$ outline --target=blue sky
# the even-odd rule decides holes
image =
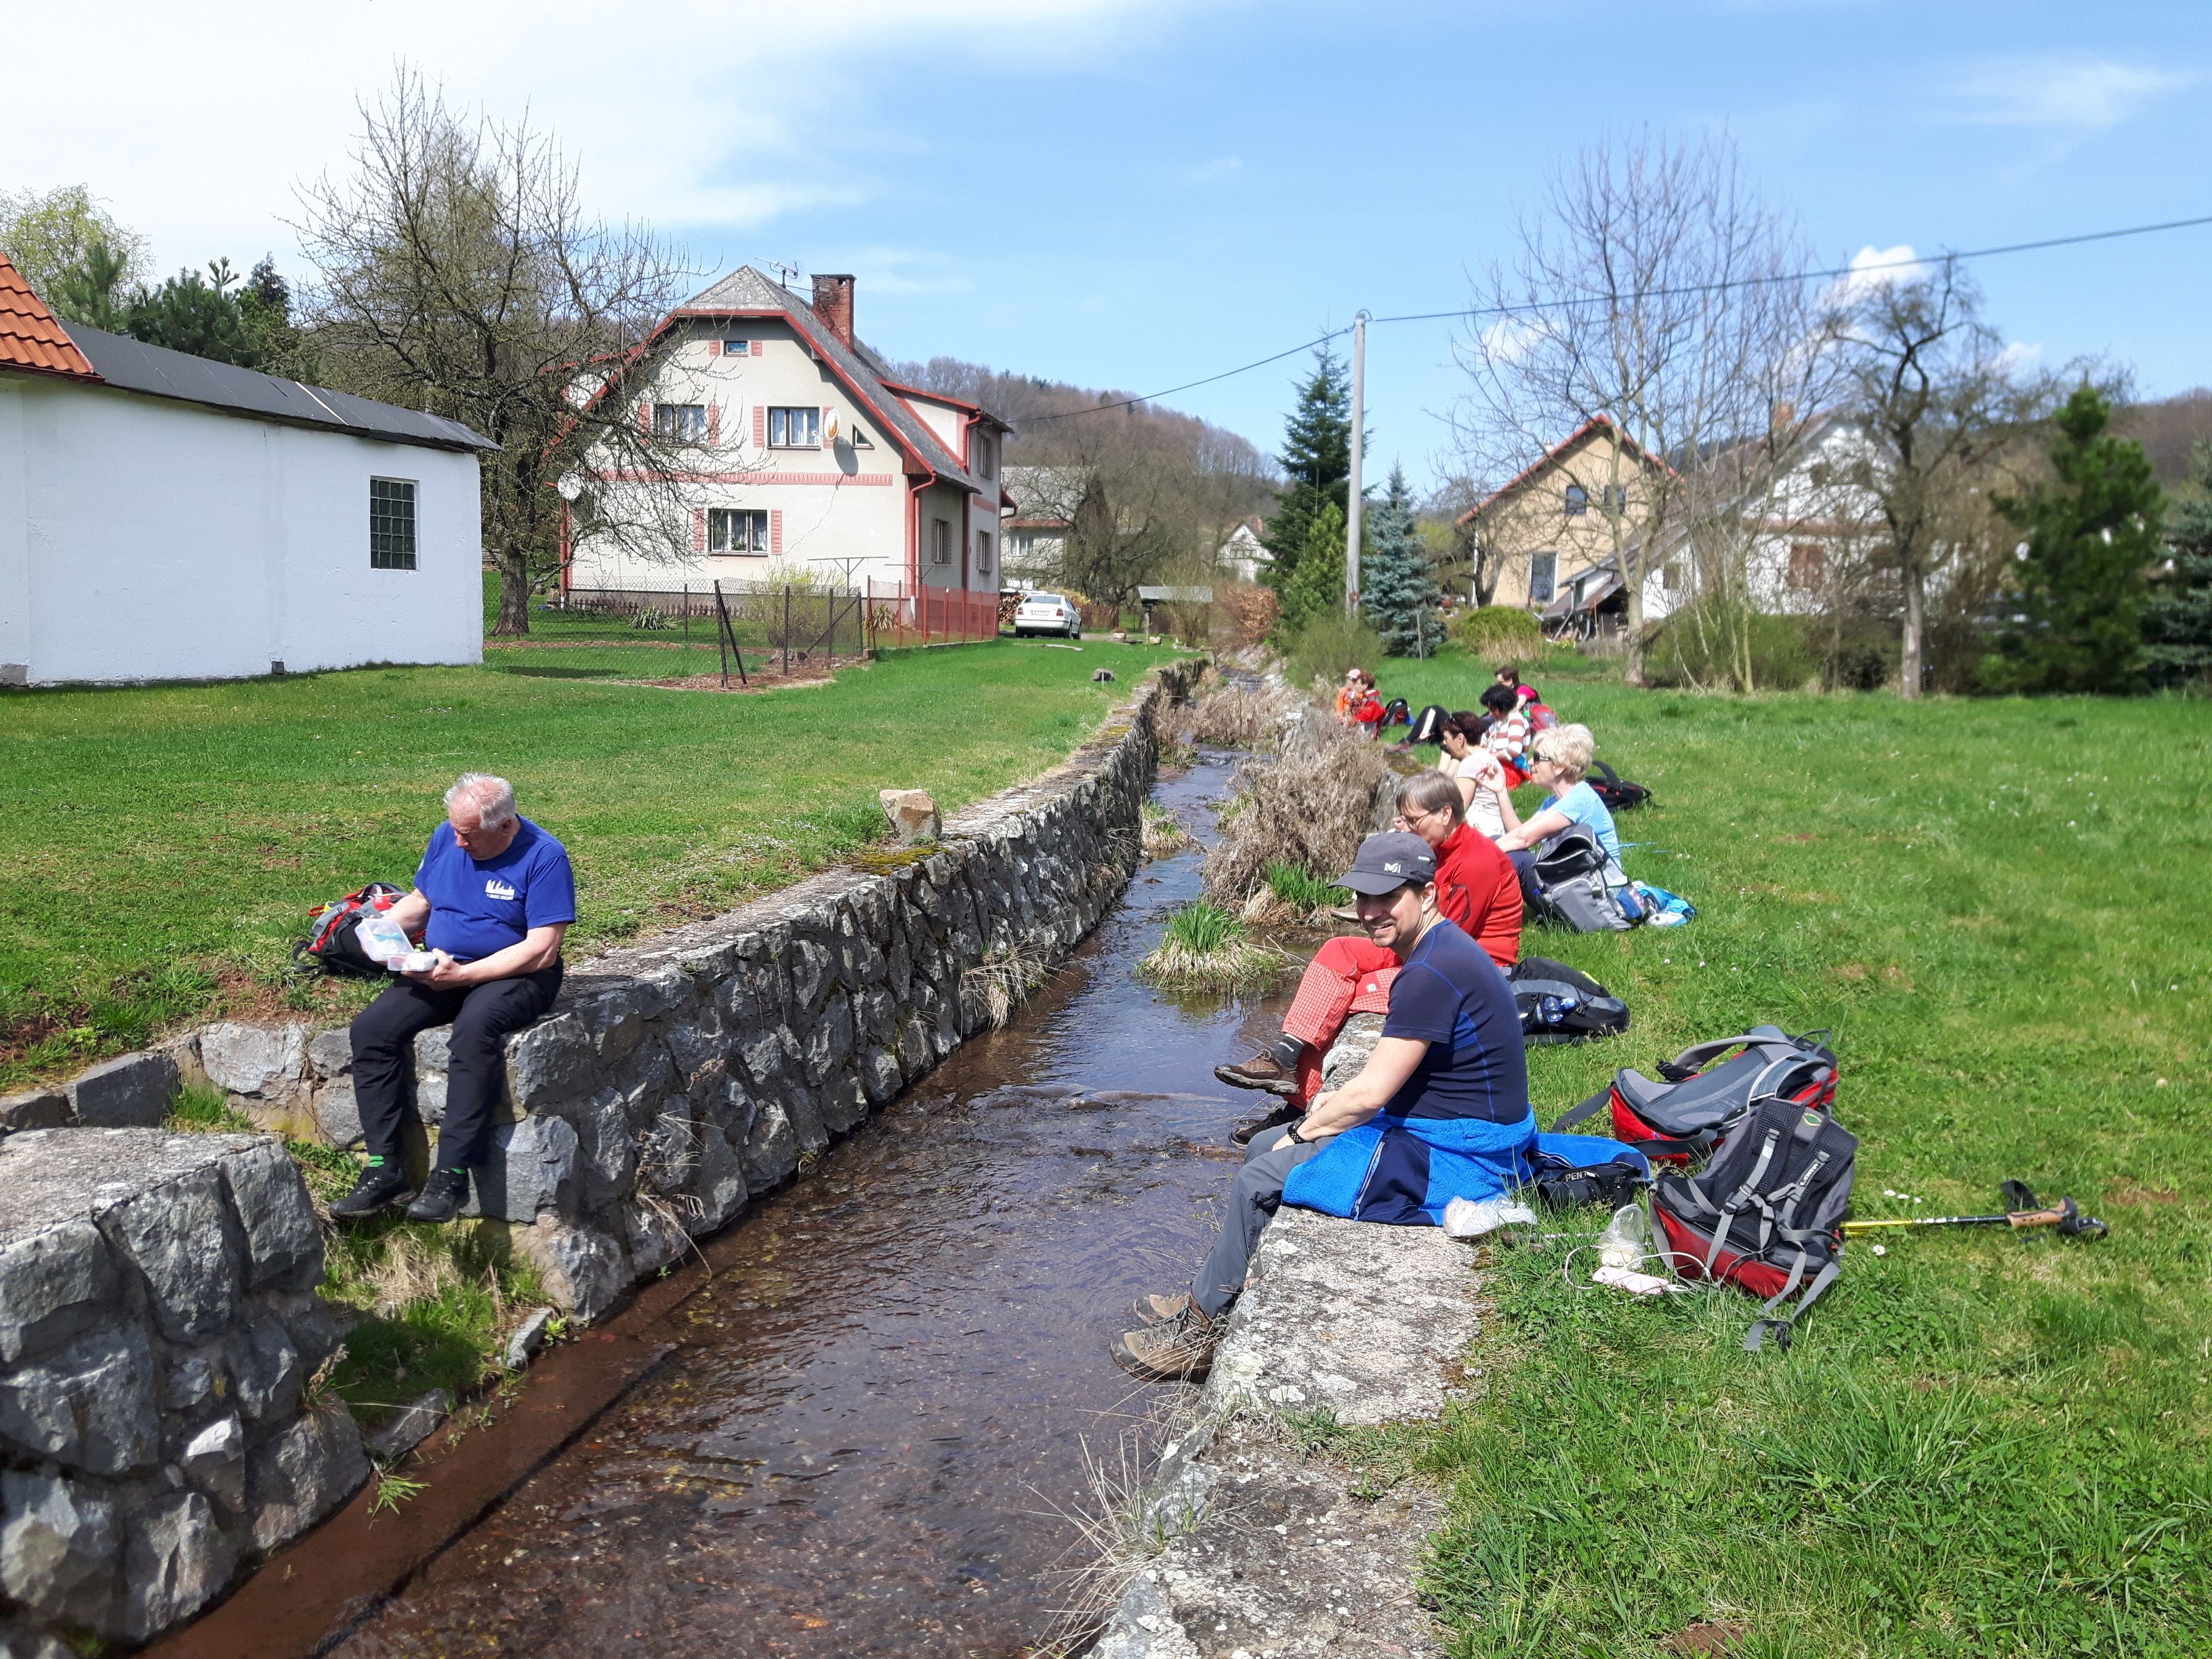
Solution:
[[[1607,131],[1728,129],[1765,189],[1795,209],[1823,259],[1905,246],[1926,253],[2212,212],[2212,8],[2203,4],[1678,3],[1667,9],[1200,3],[854,0],[813,14],[680,1],[635,14],[652,33],[613,39],[607,9],[576,0],[451,4],[387,0],[289,24],[283,39],[226,40],[182,9],[130,2],[102,35],[104,121],[90,127],[68,85],[32,90],[0,113],[0,186],[87,182],[152,237],[164,267],[226,251],[241,265],[269,246],[288,261],[292,181],[343,160],[356,97],[374,94],[399,58],[421,65],[458,100],[509,116],[526,107],[574,154],[597,210],[649,218],[712,268],[768,258],[857,273],[860,331],[891,356],[953,355],[1054,378],[1150,392],[1278,350],[1370,312],[1431,311],[1465,302],[1470,272],[1510,252],[1514,215],[1534,201],[1548,167]],[[2210,227],[2130,242],[1993,260],[1977,267],[1995,323],[2048,363],[2098,353],[2130,365],[2148,395],[2212,382]],[[1370,338],[1370,419],[1382,465],[1400,455],[1420,483],[1449,463],[1440,413],[1457,392],[1447,324],[1377,328]],[[1273,447],[1298,364],[1293,361],[1170,399]]]

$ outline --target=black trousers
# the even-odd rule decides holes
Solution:
[[[504,1086],[505,1037],[536,1021],[552,1006],[562,982],[563,967],[558,963],[534,973],[465,988],[437,988],[404,979],[396,981],[352,1022],[350,1030],[356,1103],[368,1152],[396,1164],[400,1160],[413,1040],[421,1031],[447,1023],[453,1025],[446,1107],[434,1169],[456,1169],[482,1162]]]
[[[1526,911],[1532,915],[1541,896],[1541,889],[1535,874],[1536,850],[1525,848],[1510,851],[1507,855],[1517,875]]]

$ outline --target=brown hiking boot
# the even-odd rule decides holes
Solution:
[[[1192,1304],[1188,1292],[1181,1292],[1171,1296],[1150,1295],[1139,1296],[1132,1305],[1132,1313],[1147,1327],[1172,1322],[1179,1318]]]
[[[1242,1064],[1217,1066],[1213,1073],[1220,1081],[1237,1088],[1262,1091],[1286,1097],[1295,1095],[1298,1085],[1295,1068],[1286,1066],[1271,1052],[1263,1050]]]
[[[1247,1146],[1261,1134],[1297,1121],[1304,1112],[1294,1104],[1286,1104],[1272,1110],[1242,1121],[1231,1128],[1229,1137],[1234,1145]]]
[[[1124,1370],[1145,1381],[1202,1381],[1208,1372],[1224,1321],[1209,1317],[1193,1303],[1175,1320],[1152,1328],[1123,1333],[1112,1344],[1113,1357]]]

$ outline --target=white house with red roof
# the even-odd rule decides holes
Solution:
[[[0,685],[237,678],[373,663],[459,664],[481,661],[483,607],[478,451],[491,445],[460,423],[59,322],[4,258],[0,258]]]
[[[896,382],[888,364],[854,335],[853,277],[816,275],[810,302],[748,265],[726,276],[672,313],[596,395],[625,399],[661,441],[683,446],[689,464],[647,479],[605,467],[582,483],[593,491],[675,485],[690,512],[690,546],[657,556],[591,530],[592,504],[580,500],[564,553],[563,588],[575,600],[602,592],[668,592],[758,578],[777,568],[809,567],[842,583],[996,594],[1002,580],[1001,512],[1012,505],[1001,485],[1000,453],[1007,424],[975,404]],[[627,516],[612,502],[603,515],[618,523]]]

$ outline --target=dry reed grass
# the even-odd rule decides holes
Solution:
[[[1278,678],[1250,683],[1222,683],[1201,692],[1181,723],[1194,741],[1218,747],[1259,750],[1272,748],[1297,716],[1303,701]]]
[[[1149,860],[1166,858],[1185,851],[1194,845],[1194,838],[1168,809],[1148,803],[1145,808],[1141,833],[1141,846],[1144,857]]]
[[[992,1029],[1003,1029],[1020,1003],[1043,982],[1049,971],[1049,960],[1041,953],[1020,946],[994,954],[962,975],[963,992],[979,999]]]
[[[1376,794],[1394,777],[1378,745],[1334,725],[1298,730],[1277,759],[1240,768],[1221,820],[1221,836],[1205,862],[1205,887],[1209,898],[1226,908],[1240,910],[1248,896],[1267,886],[1269,863],[1285,862],[1327,881],[1348,867],[1364,836],[1371,831]]]

